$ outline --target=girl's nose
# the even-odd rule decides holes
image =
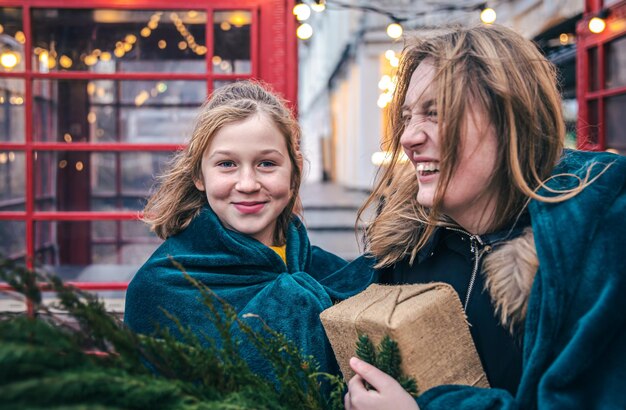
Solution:
[[[243,170],[240,174],[239,178],[235,187],[238,190],[242,192],[254,192],[260,189],[260,184],[257,178],[256,173],[252,170]]]

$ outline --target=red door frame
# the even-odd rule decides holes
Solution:
[[[608,8],[607,27],[602,33],[596,34],[590,32],[588,26],[590,19],[598,16],[603,9],[603,0],[585,0],[585,13],[577,26],[577,91],[578,107],[577,142],[578,148],[586,150],[606,150],[604,119],[604,102],[606,98],[617,95],[626,94],[626,86],[608,89],[604,89],[605,79],[605,44],[626,34],[626,29],[624,25],[619,23],[626,21],[626,1],[621,1]],[[595,116],[589,110],[590,103],[597,103],[597,111]],[[591,50],[596,50],[597,54],[596,63],[590,61]],[[598,85],[597,90],[592,90],[592,75],[596,75],[595,81]]]
[[[34,155],[37,151],[114,152],[151,151],[173,151],[182,148],[177,144],[111,143],[74,143],[70,144],[33,141],[33,81],[37,79],[57,79],[172,80],[202,80],[207,82],[207,94],[211,92],[213,81],[255,78],[262,80],[283,96],[297,111],[297,54],[296,23],[291,11],[296,0],[189,0],[184,3],[184,9],[204,10],[207,14],[207,27],[205,40],[208,50],[205,56],[207,70],[201,74],[155,73],[130,73],[96,74],[85,72],[63,72],[41,73],[33,71],[31,59],[31,8],[89,8],[166,10],[183,8],[168,0],[21,0],[0,1],[0,7],[17,7],[22,8],[23,30],[26,35],[24,56],[25,68],[23,72],[0,73],[0,77],[25,80],[25,138],[23,142],[0,142],[0,151],[10,150],[25,153],[25,211],[0,212],[0,220],[11,220],[24,221],[26,225],[26,265],[32,267],[35,252],[34,221],[112,221],[137,220],[141,215],[136,212],[84,212],[80,211],[64,212],[37,212],[34,207]],[[209,25],[212,20],[213,10],[246,9],[252,11],[251,38],[251,61],[252,69],[250,74],[213,74],[211,61],[213,32]],[[74,283],[77,287],[87,290],[124,290],[128,283],[92,283]]]

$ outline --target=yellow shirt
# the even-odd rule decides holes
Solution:
[[[276,252],[281,258],[285,264],[286,265],[287,265],[286,256],[286,245],[282,245],[284,246],[270,246],[270,248]]]

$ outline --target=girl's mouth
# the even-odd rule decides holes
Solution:
[[[254,214],[259,212],[265,207],[265,202],[238,202],[233,204],[238,211],[243,214]]]

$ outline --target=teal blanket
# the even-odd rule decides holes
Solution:
[[[145,334],[153,334],[157,325],[170,329],[175,334],[179,334],[174,323],[162,313],[161,308],[178,318],[183,325],[188,326],[198,335],[205,334],[217,340],[217,331],[208,318],[209,311],[202,303],[200,293],[173,264],[171,258],[180,263],[191,277],[210,288],[233,306],[241,317],[248,313],[259,315],[271,328],[286,335],[307,355],[312,355],[319,361],[321,371],[337,373],[338,367],[318,315],[336,300],[344,299],[361,291],[376,279],[370,265],[372,260],[361,257],[349,265],[342,259],[310,244],[305,227],[296,217],[290,225],[287,235],[287,267],[277,253],[251,237],[224,228],[212,210],[207,205],[184,231],[167,239],[138,271],[129,285],[126,297],[125,322],[134,331]],[[241,353],[256,374],[271,377],[271,368],[268,362],[260,357],[252,345],[244,342],[241,346]],[[246,321],[256,329],[261,329],[260,320],[247,317]],[[235,328],[235,337],[240,337]]]
[[[523,370],[520,385],[516,397],[501,389],[481,389],[463,386],[441,386],[427,391],[417,399],[421,409],[528,409],[539,408],[562,409],[626,409],[626,158],[611,154],[567,151],[554,174],[571,173],[584,177],[593,164],[591,176],[598,176],[605,168],[605,164],[612,164],[588,188],[570,200],[556,204],[534,201],[529,206],[539,262],[539,268],[534,281],[529,301],[523,344]],[[556,177],[548,185],[555,189],[571,188],[578,182],[570,177]],[[543,195],[553,195],[543,189]]]

